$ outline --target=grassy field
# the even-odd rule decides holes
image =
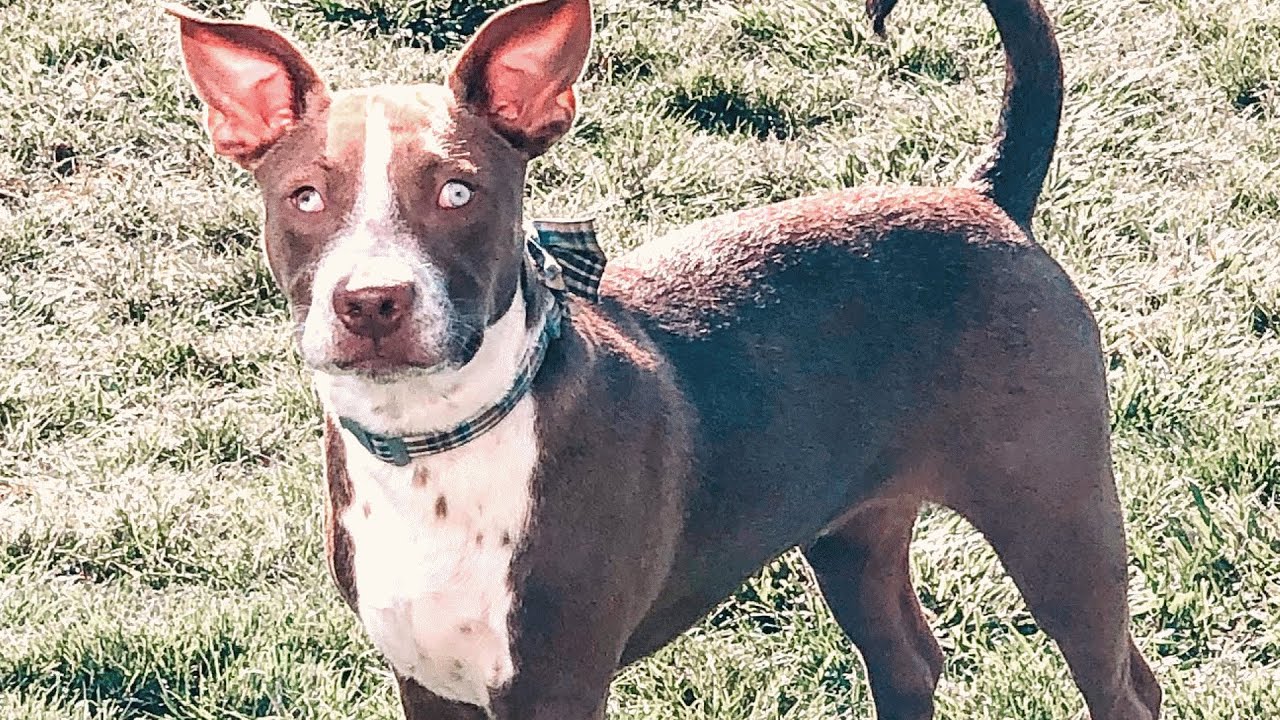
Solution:
[[[174,25],[148,4],[117,0],[0,0],[0,718],[390,718],[396,706],[390,676],[331,587],[321,555],[318,412],[288,338],[285,308],[258,254],[258,200],[248,178],[207,152],[195,101],[179,71]],[[1041,240],[1072,273],[1099,316],[1111,370],[1115,452],[1132,549],[1131,590],[1137,636],[1167,691],[1167,718],[1280,718],[1280,306],[1280,4],[1253,0],[1052,0],[1069,77],[1063,134],[1037,221]],[[1001,58],[991,22],[977,0],[903,0],[885,42],[871,36],[856,1],[600,0],[600,39],[581,94],[583,113],[575,133],[534,168],[530,204],[535,213],[593,213],[614,252],[698,217],[827,188],[864,183],[951,183],[989,135],[1001,91]],[[611,718],[746,720],[871,717],[861,663],[823,607],[803,563],[783,557],[684,638],[616,679]],[[985,543],[965,524],[944,511],[923,516],[913,558],[919,591],[949,660],[939,695],[941,718],[1067,718],[1083,707],[1058,653],[1034,624]],[[284,0],[272,8],[339,88],[380,81],[438,80],[461,39],[501,0]],[[200,1],[198,9],[226,17],[242,4]]]

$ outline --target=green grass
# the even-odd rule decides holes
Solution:
[[[0,0],[0,556],[0,718],[393,717],[392,679],[331,587],[321,554],[318,413],[288,339],[286,312],[257,251],[258,200],[248,178],[206,151],[195,100],[180,74],[172,23],[150,6],[117,0]],[[1068,268],[1098,314],[1111,370],[1115,454],[1130,536],[1135,633],[1167,691],[1167,718],[1280,717],[1280,261],[1280,5],[1253,0],[1053,0],[1069,87],[1062,138],[1036,223],[1043,242]],[[614,252],[699,217],[822,189],[864,183],[952,183],[988,137],[999,99],[1001,59],[991,22],[976,0],[903,0],[886,42],[873,38],[855,3],[838,0],[600,0],[600,39],[581,93],[582,116],[574,134],[533,169],[529,203],[535,213],[595,213]],[[872,716],[861,664],[820,602],[806,567],[785,556],[669,649],[619,675],[610,706],[611,718],[807,719]],[[913,559],[919,590],[948,658],[939,700],[941,718],[1067,718],[1082,708],[1060,656],[1034,624],[989,549],[953,514],[930,510],[919,524]],[[438,80],[461,39],[500,1],[282,0],[274,9],[340,88],[378,81]],[[241,4],[201,0],[200,9],[226,16]]]

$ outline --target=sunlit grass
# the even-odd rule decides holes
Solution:
[[[390,676],[331,587],[321,555],[318,414],[288,341],[285,310],[257,251],[258,204],[250,179],[206,151],[195,100],[180,74],[173,26],[155,7],[118,0],[0,0],[0,536],[0,718],[393,717],[396,705]],[[1219,0],[1053,1],[1067,68],[1066,124],[1036,223],[1041,240],[1070,271],[1100,318],[1111,372],[1115,455],[1128,521],[1136,634],[1166,689],[1168,718],[1280,718],[1280,383],[1280,248],[1278,244],[1280,5]],[[856,2],[600,0],[600,38],[581,93],[581,118],[574,135],[534,166],[529,203],[534,214],[595,214],[614,253],[696,218],[831,187],[864,183],[951,183],[989,135],[999,101],[1001,58],[990,19],[976,0],[903,0],[885,42],[872,36]],[[621,673],[610,705],[613,718],[765,720],[872,716],[860,662],[821,604],[803,563],[787,556],[752,581],[708,620],[656,656]],[[1034,624],[988,548],[954,515],[930,510],[919,525],[914,560],[918,587],[948,658],[938,706],[943,718],[1066,718],[1083,706],[1060,657]],[[273,8],[337,86],[438,79],[459,42],[497,2],[285,0]],[[230,17],[242,4],[200,1],[200,10]]]

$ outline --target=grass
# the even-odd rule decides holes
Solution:
[[[287,337],[285,310],[257,251],[258,202],[250,180],[206,151],[195,100],[179,73],[173,25],[154,8],[120,0],[0,0],[0,380],[0,718],[334,718],[395,716],[391,678],[329,583],[321,554],[318,413]],[[1222,0],[1052,0],[1069,75],[1063,134],[1036,223],[1042,241],[1069,269],[1100,318],[1111,375],[1115,455],[1128,523],[1135,632],[1167,691],[1167,718],[1280,717],[1280,336],[1280,5]],[[871,36],[856,4],[832,0],[600,0],[598,46],[581,93],[582,116],[574,135],[534,167],[529,202],[535,213],[594,213],[613,252],[699,217],[822,189],[862,183],[952,183],[988,137],[1000,96],[1000,56],[991,22],[976,0],[904,0],[885,42]],[[610,718],[807,719],[872,716],[861,663],[821,604],[804,564],[789,555],[771,565],[689,634],[616,679]],[[987,546],[954,515],[933,509],[919,523],[913,559],[919,591],[948,658],[939,701],[942,718],[1066,718],[1082,708],[1060,656],[1036,627]],[[460,41],[497,1],[280,0],[274,14],[302,39],[336,86],[439,78]],[[201,0],[199,9],[227,16],[241,3]]]

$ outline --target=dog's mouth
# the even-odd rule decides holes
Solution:
[[[453,364],[446,361],[435,361],[389,357],[376,353],[335,358],[323,367],[313,367],[338,374],[366,376],[375,379],[386,377],[396,378],[408,375],[430,374],[448,369]]]
[[[398,335],[380,338],[365,338],[335,331],[334,342],[323,357],[307,357],[304,352],[304,360],[310,369],[330,374],[361,377],[378,382],[392,382],[411,377],[420,377],[458,369],[472,360],[478,351],[483,338],[483,331],[465,331],[460,329],[451,331],[443,344],[433,347],[429,343],[415,342]]]

